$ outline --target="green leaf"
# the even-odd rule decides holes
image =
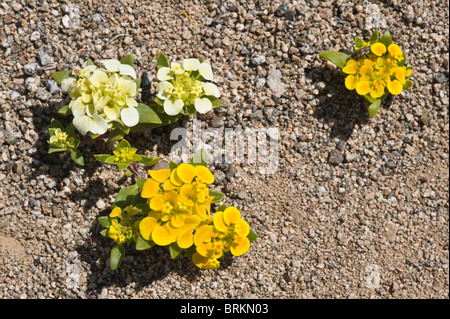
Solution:
[[[55,72],[52,74],[52,78],[59,84],[65,79],[67,79],[70,75],[71,77],[72,71],[68,70],[65,71],[61,71]]]
[[[131,163],[132,162],[127,162],[129,163],[116,163],[116,164],[118,167],[120,171],[122,171],[128,167]],[[132,173],[128,175],[126,176],[131,176]]]
[[[108,229],[103,229],[100,233],[101,235],[108,238],[109,237],[108,234]]]
[[[94,157],[96,160],[102,163],[105,163],[111,155],[107,154],[95,154]]]
[[[72,114],[72,112],[70,108],[69,109],[69,105],[66,105],[62,107],[57,111],[60,114],[64,115],[68,115]]]
[[[157,127],[169,125],[177,121],[181,118],[182,114],[181,113],[177,115],[173,116],[170,116],[165,113],[161,107],[162,110],[159,110],[160,106],[156,104],[152,104],[147,107],[149,107],[156,113],[161,121],[161,123],[160,124],[154,123],[142,123],[138,124],[141,126],[145,129],[152,129]]]
[[[182,250],[183,249],[179,247],[176,242],[169,244],[169,251],[172,259],[173,259],[177,258],[180,254]]]
[[[133,202],[136,195],[138,194],[139,190],[138,186],[135,184],[130,186],[123,188],[119,191],[114,203],[114,205],[123,209],[127,206],[131,205]]]
[[[82,166],[84,166],[84,159],[79,150],[76,150],[71,152],[71,159],[78,164]]]
[[[358,37],[355,37],[355,47],[357,48],[361,48],[363,45],[363,40]]]
[[[100,216],[98,219],[99,223],[105,228],[109,228],[112,224],[111,222],[111,218],[107,216]]]
[[[224,204],[220,205],[217,209],[216,212],[223,211],[228,207]]]
[[[158,105],[163,106],[164,104],[164,100],[160,99],[159,97],[155,97],[155,101]]]
[[[382,36],[380,40],[380,42],[384,44],[386,47],[387,49],[388,47],[392,42],[392,37],[389,31],[386,31]]]
[[[119,267],[123,260],[125,255],[125,249],[122,244],[117,244],[111,249],[110,264],[112,270],[116,270]]]
[[[178,165],[178,164],[172,161],[170,161],[169,165],[170,171],[172,171],[179,166]]]
[[[372,34],[370,40],[370,44],[372,44],[378,41],[379,37],[378,30],[375,30]]]
[[[157,67],[158,69],[162,67],[170,67],[169,61],[165,54],[162,52],[161,51],[158,55],[157,60]]]
[[[131,148],[131,146],[127,140],[123,139],[118,143],[117,147],[117,151],[119,151],[123,149],[124,148],[129,148],[127,149]]]
[[[332,51],[322,51],[319,55],[320,55],[320,57],[324,58],[333,63],[340,68],[344,68],[347,62],[351,57],[351,56],[347,54],[342,52]]]
[[[186,249],[184,253],[184,256],[187,257],[191,257],[196,251],[196,247],[197,246],[193,245],[192,246]]]
[[[219,99],[213,96],[204,96],[207,98],[212,102],[212,107],[215,108],[216,108],[223,105],[222,101]]]
[[[154,246],[155,246],[155,244],[152,240],[148,240],[148,241],[143,238],[141,237],[143,236],[139,236],[139,237],[136,242],[136,250],[141,251],[151,248]]]
[[[106,158],[104,163],[107,164],[116,165],[116,156],[112,155],[110,155],[107,159]]]
[[[212,202],[210,203],[216,204],[214,203],[219,203],[221,200],[225,195],[225,194],[218,191],[210,190],[209,191],[209,196],[212,196],[213,198]]]
[[[160,160],[160,158],[159,157],[155,158],[149,157],[142,155],[141,156],[141,160],[138,162],[150,167],[156,165]]]
[[[191,160],[190,163],[196,165],[194,164],[205,166],[206,168],[208,160],[208,159],[206,151],[203,149],[198,150]]]
[[[88,58],[86,62],[86,66],[95,65],[95,64],[92,60],[91,58]]]
[[[126,64],[131,66],[132,68],[134,65],[134,60],[132,54],[129,54],[125,56],[120,60],[121,65],[122,64]]]
[[[73,125],[71,124],[69,124],[66,128],[66,133],[67,133],[69,138],[74,137],[75,137],[75,130]]]
[[[378,112],[379,107],[381,103],[381,99],[377,99],[371,104],[370,104],[368,108],[369,116],[372,117]]]
[[[406,80],[406,81],[403,87],[403,90],[405,90],[413,86],[413,82],[409,80]]]
[[[138,102],[138,106],[136,108],[139,114],[139,123],[145,123],[162,124],[162,121],[153,109],[146,105]]]
[[[248,235],[247,234],[247,238],[248,238],[250,242],[252,242],[258,238],[260,236],[252,229],[250,229],[250,231]]]
[[[138,77],[135,81],[137,89],[138,90],[140,88],[141,84],[141,77]]]
[[[139,189],[142,190],[143,188],[144,182],[145,184],[146,179],[136,179],[136,184],[137,184]]]
[[[55,119],[52,119],[51,122],[51,127],[54,128],[58,128],[62,130],[63,131],[65,130],[63,124],[62,126],[61,122]]]
[[[49,147],[48,154],[49,154],[57,152],[61,152],[66,151],[68,150],[65,148],[60,148],[62,147],[56,148],[52,148],[54,147],[50,148]]]
[[[112,130],[109,136],[109,142],[112,143],[119,140],[123,139],[123,138],[125,134],[120,128],[117,128]]]

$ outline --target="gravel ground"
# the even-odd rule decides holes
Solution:
[[[448,104],[449,98],[448,1],[416,1],[246,1],[242,0],[146,1],[55,1],[45,0],[7,1],[0,4],[0,194],[0,298],[34,298],[449,298],[449,139]],[[129,53],[134,54],[138,74],[143,77],[142,99],[146,100],[155,95],[156,56],[162,49],[171,60],[200,56],[212,64],[224,105],[201,118],[203,127],[251,128],[274,127],[280,129],[279,168],[275,175],[260,175],[257,166],[250,164],[212,165],[217,180],[215,187],[227,193],[226,203],[239,206],[244,218],[261,235],[244,256],[226,259],[218,270],[199,271],[187,257],[172,261],[166,248],[157,247],[145,252],[128,251],[122,266],[114,272],[109,269],[109,252],[113,243],[99,234],[98,216],[107,214],[119,189],[132,183],[132,179],[95,161],[91,155],[104,152],[105,144],[90,144],[81,148],[87,162],[84,167],[77,166],[65,155],[47,155],[47,130],[56,111],[68,101],[51,78],[52,72],[84,65],[86,59],[120,58]],[[394,41],[408,54],[407,65],[413,65],[413,88],[384,103],[375,118],[368,118],[363,100],[345,90],[340,71],[317,55],[323,50],[351,49],[355,35],[367,39],[375,28],[391,31]],[[174,142],[169,140],[170,131],[177,126],[191,128],[194,119],[184,118],[176,125],[129,136],[132,146],[166,159]]]

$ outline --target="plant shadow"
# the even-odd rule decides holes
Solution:
[[[178,258],[174,259],[171,258],[168,247],[155,246],[145,251],[138,251],[134,248],[134,244],[130,245],[124,245],[126,249],[126,254],[119,268],[115,270],[111,270],[110,265],[110,253],[111,249],[115,244],[112,239],[104,237],[100,233],[103,228],[98,221],[91,226],[91,236],[89,240],[82,245],[76,248],[81,261],[89,264],[89,274],[87,278],[87,297],[93,299],[101,298],[102,289],[112,287],[132,287],[134,293],[138,293],[142,290],[149,287],[153,283],[157,281],[162,280],[173,275],[182,276],[188,283],[193,283],[206,271],[196,267],[193,263],[190,257],[186,257],[181,254]],[[227,269],[232,265],[233,261],[231,256],[226,255],[221,262],[220,270]],[[100,215],[105,216],[109,214],[111,210],[103,210]],[[170,280],[168,282],[174,285],[169,288],[175,287],[175,283]]]
[[[319,103],[315,109],[314,117],[324,122],[330,126],[330,139],[336,138],[340,141],[345,141],[350,137],[354,130],[355,126],[360,126],[366,124],[370,121],[365,99],[354,91],[349,91],[345,86],[343,77],[340,70],[331,70],[323,66],[322,67],[313,69],[305,70],[305,76],[316,84],[323,82],[325,85],[319,97]],[[389,95],[382,103],[381,108],[389,108],[394,99]]]

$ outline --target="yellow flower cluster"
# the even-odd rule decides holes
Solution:
[[[107,235],[119,244],[128,243],[141,237],[146,241],[161,246],[174,245],[181,249],[193,248],[192,260],[197,267],[204,269],[216,269],[220,266],[219,258],[229,251],[235,256],[239,256],[247,252],[250,247],[250,241],[248,237],[250,230],[248,223],[241,218],[241,214],[237,208],[230,207],[217,211],[211,218],[211,205],[213,198],[209,192],[209,184],[214,183],[214,176],[207,167],[201,165],[195,166],[187,163],[183,163],[173,169],[150,170],[150,177],[144,182],[140,196],[147,201],[148,209],[143,218],[136,218],[137,210],[130,206],[126,207],[126,213],[117,207],[110,214],[111,222]]]
[[[400,94],[404,88],[407,81],[412,71],[411,67],[404,67],[404,56],[400,48],[397,44],[391,43],[387,48],[385,44],[377,42],[370,46],[370,51],[367,55],[363,55],[358,58],[353,58],[348,60],[345,66],[342,70],[347,76],[345,80],[345,85],[347,89],[352,90],[356,89],[356,92],[360,95],[366,96],[370,100],[375,100],[382,97],[386,93],[385,90],[387,88],[389,92],[394,95]],[[363,42],[363,46],[359,50],[369,45]]]

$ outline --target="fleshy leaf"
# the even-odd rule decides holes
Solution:
[[[72,71],[68,70],[65,71],[61,71],[55,72],[52,74],[52,78],[60,85],[62,81],[72,75]]]
[[[209,195],[213,197],[213,199],[211,203],[216,204],[214,203],[219,203],[221,200],[225,195],[225,194],[218,191],[210,190],[209,191]]]
[[[121,65],[122,64],[126,64],[132,67],[133,67],[134,63],[133,55],[131,54],[129,54],[125,56],[120,60]]]
[[[372,34],[370,40],[370,44],[372,44],[376,42],[377,40],[378,42],[379,37],[378,30],[375,30]]]
[[[347,62],[351,57],[347,54],[342,52],[334,51],[323,51],[320,53],[320,57],[324,58],[333,63],[340,68],[344,68]]]
[[[156,244],[151,240],[146,240],[140,236],[139,236],[136,242],[136,250],[140,251],[148,249],[153,247]]]
[[[138,186],[135,184],[121,189],[118,194],[115,200],[114,205],[118,207],[123,208],[132,204],[134,200],[134,197],[138,194],[139,190]]]
[[[380,42],[384,44],[386,47],[387,48],[392,42],[392,37],[389,31],[386,31],[382,36],[380,40]]]
[[[136,108],[139,114],[139,123],[145,123],[162,124],[162,121],[153,109],[145,104],[139,103],[137,107]]]
[[[157,164],[160,160],[160,158],[159,157],[155,158],[149,157],[142,155],[141,156],[141,160],[138,162],[148,166],[153,166]]]
[[[170,67],[169,61],[165,54],[162,52],[161,51],[158,55],[157,60],[157,68],[166,67]]]
[[[169,251],[172,259],[176,259],[180,254],[182,250],[178,245],[177,243],[171,243],[169,246]]]
[[[196,152],[190,162],[192,164],[195,166],[196,165],[201,165],[206,167],[207,165],[208,159],[206,151],[204,149],[200,149],[200,150]]]
[[[260,236],[252,229],[250,229],[250,231],[248,235],[247,234],[247,238],[248,238],[250,242],[252,242],[258,238]]]
[[[66,105],[62,107],[57,111],[59,114],[65,115],[69,115],[72,114],[72,110],[69,107],[69,105]]]
[[[111,249],[110,264],[112,270],[116,270],[119,267],[123,260],[125,255],[125,249],[122,244],[117,244]]]
[[[105,228],[109,228],[111,225],[111,221],[110,217],[106,216],[102,216],[98,218],[99,223]]]
[[[71,159],[78,164],[82,166],[84,166],[84,159],[79,150],[74,150],[76,151],[71,152]]]
[[[372,117],[378,112],[379,107],[381,103],[381,99],[377,99],[371,104],[370,104],[368,108],[369,116]]]
[[[102,163],[106,163],[106,162],[109,158],[110,157],[112,156],[108,154],[95,154],[94,157],[96,160]]]
[[[406,81],[403,87],[403,90],[405,90],[413,86],[413,82],[409,80],[406,80]]]

